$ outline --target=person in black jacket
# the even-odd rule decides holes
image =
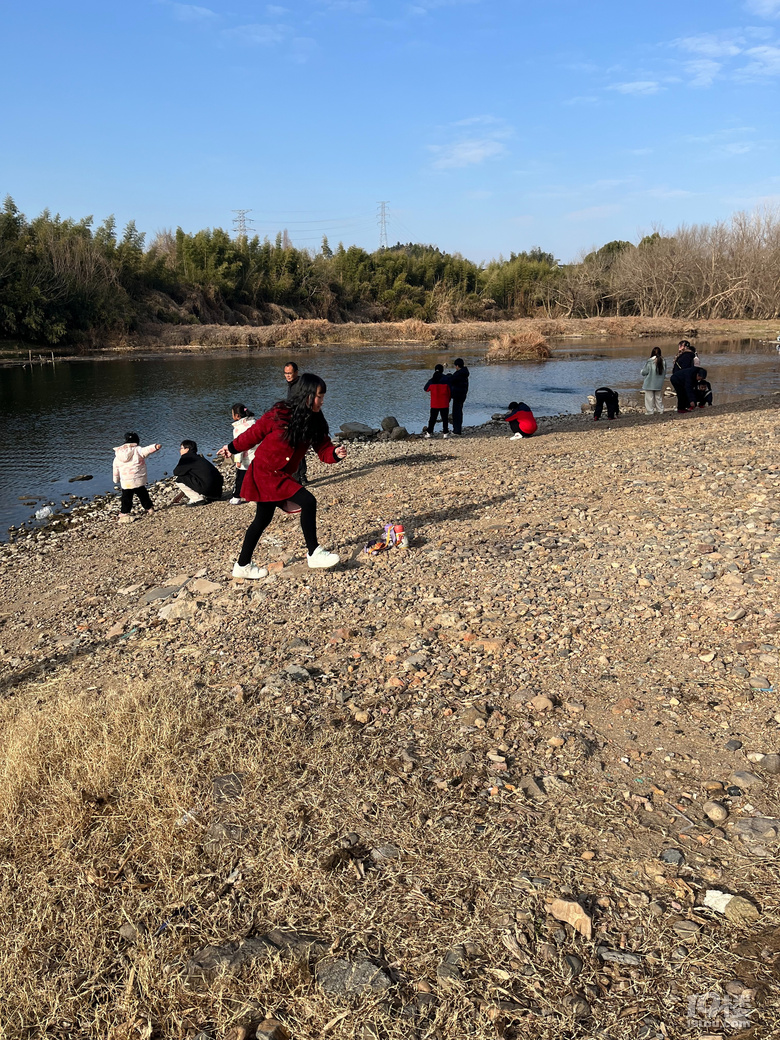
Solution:
[[[197,453],[197,445],[195,441],[187,439],[182,441],[180,449],[180,460],[174,470],[174,474],[177,479],[176,488],[187,497],[189,506],[196,506],[213,499],[221,499],[223,488],[223,477],[217,468],[205,458]]]
[[[695,380],[696,356],[694,350],[689,341],[683,339],[678,346],[678,353],[675,359],[670,381],[677,395],[677,413],[683,413],[692,410],[696,407],[695,392]]]
[[[287,393],[286,397],[287,403],[291,401],[295,394],[295,389],[300,379],[297,362],[289,361],[284,365],[284,374],[287,385]],[[305,454],[293,478],[304,487],[308,482],[307,475],[307,462]]]
[[[455,358],[454,363],[455,371],[447,377],[451,392],[452,434],[456,436],[462,436],[463,410],[463,405],[467,396],[469,387],[469,370],[462,358]]]

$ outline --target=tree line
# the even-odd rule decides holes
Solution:
[[[112,216],[95,228],[93,218],[64,219],[47,211],[29,221],[8,196],[0,212],[0,336],[41,343],[96,342],[108,335],[135,332],[153,323],[267,324],[299,318],[318,318],[336,322],[398,321],[413,318],[428,322],[475,321],[530,317],[646,316],[684,318],[771,318],[780,314],[780,222],[774,214],[737,214],[727,223],[678,228],[671,236],[656,232],[636,244],[612,241],[566,265],[538,247],[480,265],[427,244],[402,243],[370,253],[356,246],[332,248],[325,237],[318,251],[296,248],[281,231],[274,240],[232,236],[219,227],[186,234],[181,228],[156,234],[149,243],[132,220],[120,232]]]

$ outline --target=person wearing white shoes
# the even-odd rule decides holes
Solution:
[[[508,413],[505,417],[505,421],[509,423],[510,428],[513,432],[510,440],[514,441],[524,439],[531,436],[537,432],[538,427],[530,407],[522,402],[510,402]]]
[[[257,503],[255,517],[246,532],[240,554],[232,572],[234,577],[254,579],[265,577],[268,570],[252,564],[252,555],[264,531],[270,523],[276,508],[300,508],[300,521],[307,549],[307,561],[310,568],[329,569],[339,563],[341,557],[318,544],[315,496],[294,479],[299,464],[309,447],[313,447],[323,463],[335,463],[347,457],[347,446],[333,446],[322,410],[326,389],[324,379],[305,372],[298,379],[288,401],[279,401],[256,422],[219,450],[218,455],[223,458],[257,448],[242,483],[241,498]]]
[[[245,473],[254,456],[255,448],[234,457],[236,469],[233,497],[229,500],[229,504],[237,505],[242,503],[241,490]],[[247,429],[255,422],[254,414],[241,403],[235,403],[231,409],[233,432],[234,438]]]

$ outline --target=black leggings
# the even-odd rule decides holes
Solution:
[[[235,476],[234,492],[233,497],[237,498],[241,498],[241,491],[244,478],[247,471],[243,469],[237,468]]]
[[[122,489],[121,496],[120,512],[124,514],[129,514],[132,510],[133,496],[136,495],[143,509],[147,511],[154,508],[146,486],[141,486],[134,488],[126,488]]]
[[[264,531],[270,523],[276,508],[282,504],[283,500],[278,502],[258,502],[255,517],[247,530],[238,560],[238,566],[245,566],[251,562],[253,553]],[[312,554],[318,545],[316,526],[316,513],[317,503],[315,497],[306,488],[302,488],[289,500],[301,507],[300,521],[308,553]]]
[[[440,415],[442,421],[444,434],[448,432],[449,406],[445,408],[431,408],[430,411],[428,426],[426,428],[429,433],[433,434],[435,425]]]

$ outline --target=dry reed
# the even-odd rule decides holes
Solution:
[[[513,333],[505,333],[491,340],[485,360],[490,363],[510,361],[547,360],[550,356],[550,351],[545,337],[534,328]]]

